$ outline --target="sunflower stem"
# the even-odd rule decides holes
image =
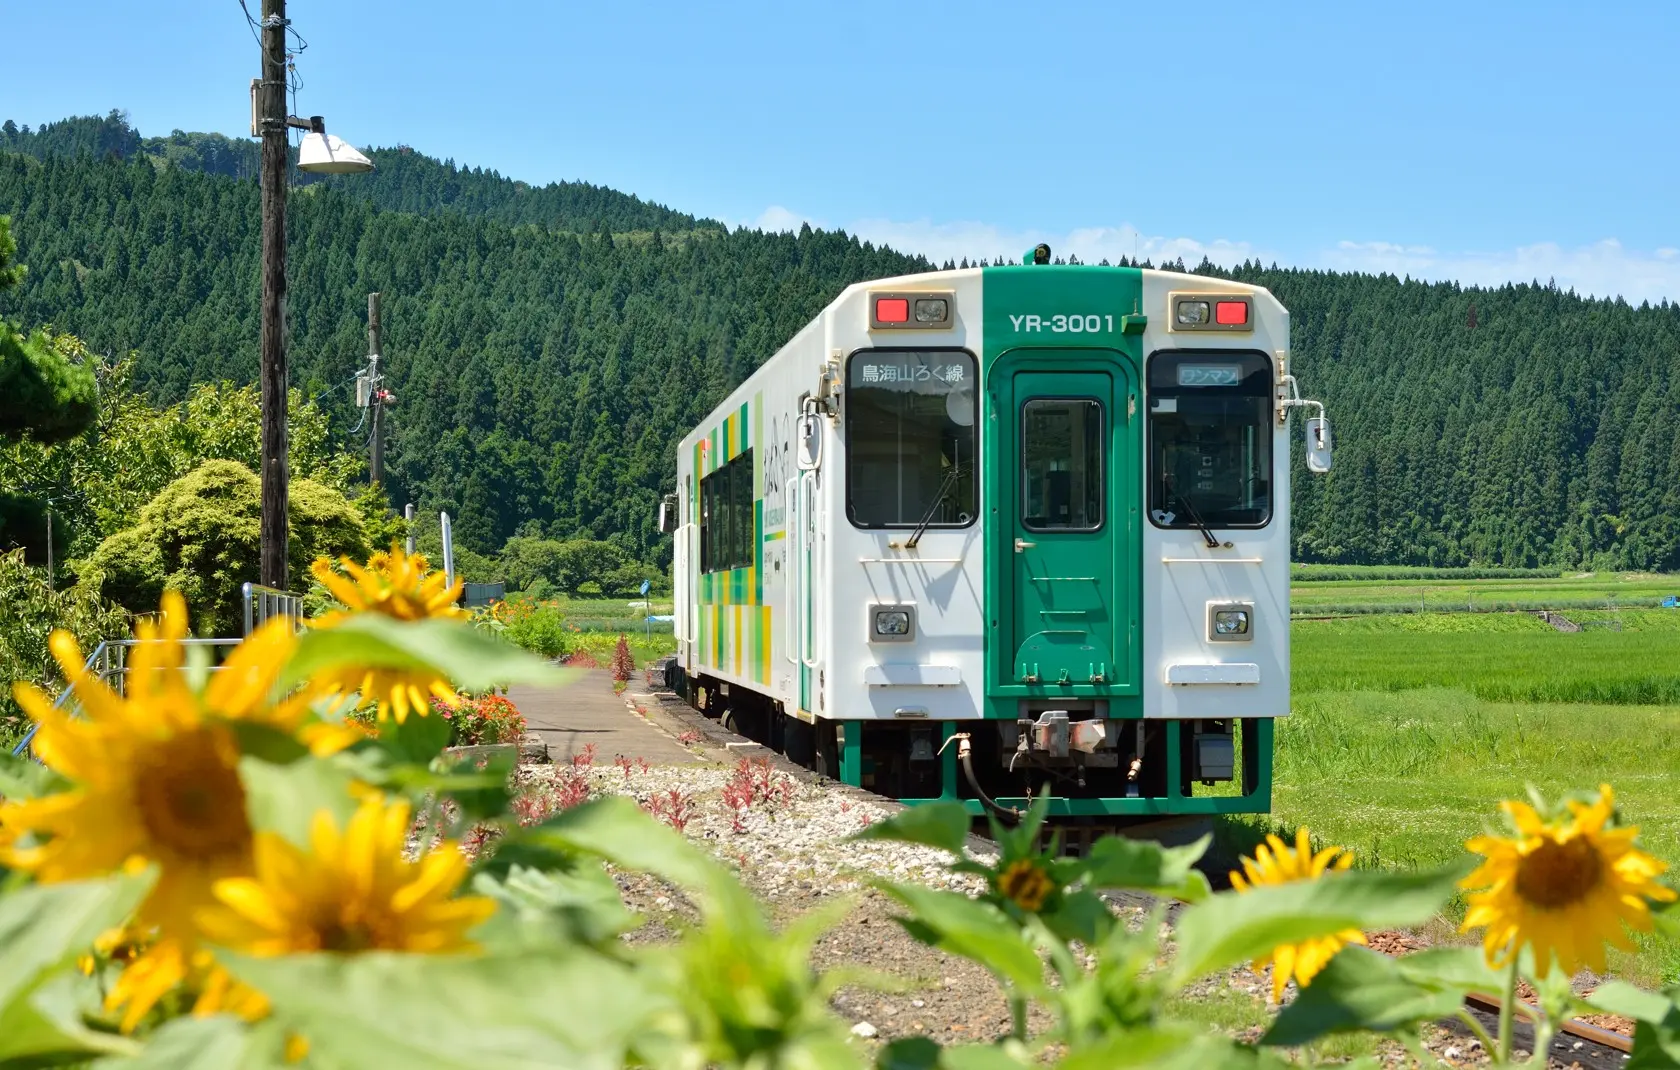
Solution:
[[[1409,1032],[1401,1033],[1401,1041],[1413,1058],[1420,1069],[1431,1066],[1443,1066],[1448,1065],[1428,1051],[1422,1040],[1421,1035]],[[1474,1026],[1477,1032],[1482,1032],[1478,1026]],[[1486,1051],[1486,1042],[1483,1047]]]
[[[1508,1065],[1510,1060],[1515,1007],[1517,1000],[1517,991],[1519,976],[1519,956],[1513,954],[1501,1007],[1499,1021],[1498,1047],[1496,1059],[1498,1065]]]
[[[1009,997],[1009,1002],[1012,1021],[1012,1036],[1024,1043],[1027,1039],[1027,1023],[1028,1009],[1026,997],[1017,991],[1011,990]]]
[[[1497,1049],[1494,1041],[1474,1015],[1462,1008],[1459,1012],[1459,1016],[1482,1045],[1483,1049],[1492,1056]]]

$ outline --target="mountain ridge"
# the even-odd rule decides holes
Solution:
[[[930,269],[934,264],[836,232],[767,233],[727,228],[613,237],[621,200],[580,201],[535,223],[426,199],[438,186],[414,185],[415,212],[384,210],[347,182],[311,185],[289,213],[293,381],[311,392],[339,386],[363,359],[365,293],[384,292],[386,367],[397,395],[386,462],[395,499],[453,513],[462,542],[490,553],[515,534],[610,536],[641,559],[669,549],[652,527],[658,496],[672,487],[675,442],[848,283]],[[1190,270],[1266,285],[1292,312],[1292,370],[1327,407],[1337,430],[1337,471],[1309,479],[1296,457],[1291,541],[1297,560],[1345,563],[1680,570],[1680,306],[1582,298],[1551,285],[1513,284],[1489,288],[1243,263],[1227,271],[1205,262]],[[201,381],[255,379],[259,240],[256,183],[159,163],[145,155],[0,152],[0,213],[12,214],[22,260],[34,268],[2,311],[27,323],[53,322],[102,349],[141,351],[141,382],[166,401]],[[358,416],[341,391],[331,399],[335,421],[349,436]]]

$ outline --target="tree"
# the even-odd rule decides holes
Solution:
[[[77,339],[36,330],[27,335],[0,319],[0,447],[8,440],[28,439],[41,443],[62,441],[81,433],[91,423],[95,409],[95,387],[93,377],[84,364],[71,359],[81,348]],[[32,563],[45,564],[47,536],[46,506],[35,492],[41,488],[25,487],[23,493],[0,491],[0,550],[24,546]],[[11,263],[17,247],[11,234],[9,217],[0,216],[0,294],[19,285],[25,276],[24,267]]]
[[[187,600],[194,625],[202,635],[234,635],[240,626],[242,585],[259,575],[261,480],[237,461],[211,460],[167,486],[140,511],[139,523],[107,537],[92,555],[88,569],[105,594],[133,612],[154,611],[165,589],[179,590]],[[361,517],[340,492],[308,479],[294,479],[290,485],[288,519],[289,574],[306,583],[309,563],[317,557],[365,557],[370,550]]]

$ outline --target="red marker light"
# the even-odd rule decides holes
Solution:
[[[905,298],[881,298],[876,301],[876,321],[882,323],[906,323],[909,319],[909,300]]]
[[[1218,301],[1215,307],[1215,323],[1222,325],[1245,325],[1248,321],[1248,306],[1246,302],[1240,301]]]

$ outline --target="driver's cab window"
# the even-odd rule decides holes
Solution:
[[[1272,513],[1273,380],[1270,360],[1260,353],[1221,351],[1175,351],[1153,353],[1148,364],[1149,516],[1154,525],[1170,528],[1259,528],[1269,523]]]

